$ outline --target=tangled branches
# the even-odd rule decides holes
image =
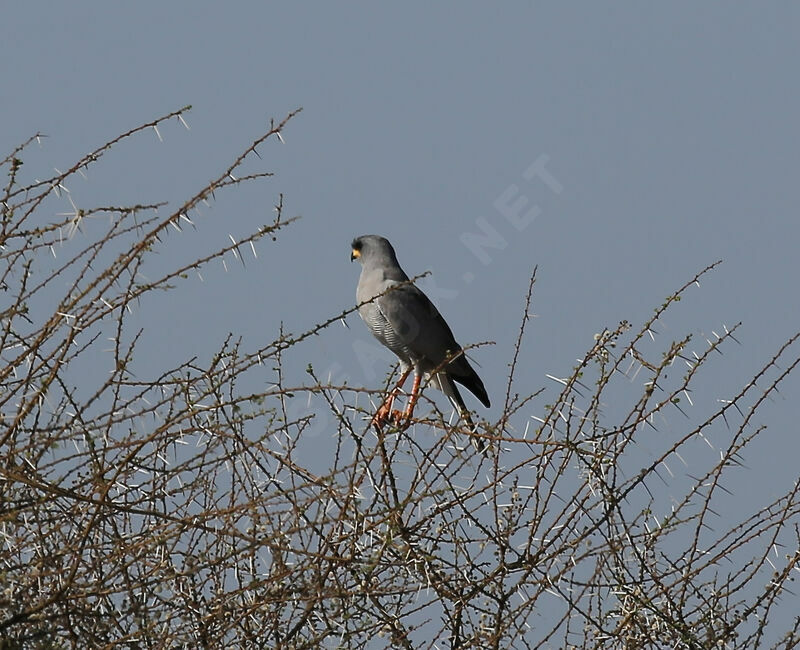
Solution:
[[[235,175],[263,142],[279,136],[294,112],[254,141],[223,173],[173,211],[157,204],[79,209],[48,222],[46,205],[81,170],[97,164],[109,149],[183,115],[182,109],[121,135],[46,181],[21,182],[21,159],[33,137],[1,162],[9,175],[2,199],[2,351],[0,415],[0,647],[270,647],[293,648],[429,647],[728,648],[791,647],[800,640],[796,612],[785,608],[789,582],[798,569],[800,498],[796,477],[781,496],[734,521],[709,523],[724,480],[762,430],[752,417],[800,361],[794,335],[730,401],[700,417],[691,397],[693,381],[734,338],[735,326],[694,353],[690,335],[670,342],[654,332],[657,323],[715,264],[704,270],[666,300],[647,323],[604,330],[569,375],[555,379],[557,392],[519,390],[516,379],[535,279],[533,275],[509,375],[503,412],[480,431],[495,442],[487,455],[474,452],[464,432],[430,401],[427,414],[406,431],[370,429],[371,398],[379,401],[382,387],[358,388],[321,381],[310,364],[305,385],[285,385],[286,353],[348,313],[351,308],[297,334],[283,332],[256,350],[231,335],[205,363],[195,358],[145,379],[131,373],[141,332],[130,325],[130,315],[149,293],[172,289],[176,279],[287,227],[279,196],[275,220],[241,239],[147,281],[139,271],[171,232],[191,223],[191,211],[223,189],[270,177],[267,173]],[[715,447],[717,457],[698,475],[679,478],[675,472],[699,440]],[[328,418],[323,437],[311,430],[317,414],[293,407],[315,395]],[[103,376],[95,371],[107,338],[112,340],[111,366]],[[108,225],[100,234],[84,234],[81,223],[102,216]]]

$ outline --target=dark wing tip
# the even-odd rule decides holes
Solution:
[[[490,408],[491,404],[488,394],[482,381],[475,371],[469,366],[470,373],[466,375],[458,375],[452,374],[451,377],[470,391],[486,408]]]

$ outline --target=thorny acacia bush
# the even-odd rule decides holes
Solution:
[[[498,420],[481,424],[478,435],[495,438],[485,456],[474,451],[465,432],[432,407],[406,432],[370,430],[369,416],[386,386],[359,388],[321,383],[310,366],[307,386],[283,385],[284,354],[342,317],[340,313],[297,334],[280,332],[260,349],[245,349],[234,337],[217,344],[217,352],[145,378],[129,373],[142,332],[130,326],[131,313],[148,310],[148,294],[169,288],[180,275],[242,255],[263,236],[276,237],[287,224],[279,197],[276,219],[250,236],[149,280],[140,272],[173,232],[189,225],[196,206],[240,185],[270,176],[239,171],[267,139],[279,138],[291,115],[254,141],[226,170],[176,209],[159,204],[85,209],[54,217],[47,201],[70,202],[68,182],[130,139],[182,116],[185,108],[119,136],[50,179],[25,182],[21,162],[34,137],[1,161],[6,177],[2,201],[2,364],[0,371],[0,635],[2,648],[432,647],[727,648],[792,647],[800,641],[796,599],[787,584],[798,571],[799,483],[788,476],[784,495],[723,525],[712,518],[728,472],[746,456],[748,444],[763,432],[753,417],[799,360],[793,336],[733,398],[698,417],[691,392],[694,380],[734,338],[735,327],[692,352],[689,336],[671,341],[654,333],[656,323],[710,267],[665,300],[648,323],[605,330],[552,395],[536,395],[514,381],[532,297],[528,294]],[[292,419],[292,403],[313,396],[327,406],[329,460],[323,472],[305,467],[299,452],[315,414]],[[686,450],[714,427],[717,458],[701,472],[676,480]],[[672,425],[641,451],[636,444],[669,415]],[[108,228],[83,232],[81,222],[99,217]],[[105,363],[102,376],[90,369]]]

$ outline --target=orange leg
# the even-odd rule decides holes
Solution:
[[[393,403],[411,371],[410,367],[401,374],[398,381],[383,403],[379,408],[373,417],[372,424],[379,430],[383,423],[392,417],[392,409]]]
[[[405,411],[402,413],[395,411],[392,416],[397,424],[405,423],[407,425],[410,421],[412,417],[414,408],[418,400],[421,381],[421,375],[415,372],[412,388]]]

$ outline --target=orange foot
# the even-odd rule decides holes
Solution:
[[[410,423],[410,415],[402,411],[394,409],[396,410],[392,410],[390,417],[391,421],[397,426],[401,428],[407,427]]]
[[[372,419],[372,424],[379,432],[383,425],[388,421],[392,421],[394,416],[395,411],[392,410],[392,405],[394,400],[392,396],[382,404],[376,412]]]
[[[399,428],[404,428],[409,425],[411,416],[406,412],[391,408],[390,406],[381,406],[372,418],[372,425],[380,432],[384,424],[388,422],[393,424]]]

